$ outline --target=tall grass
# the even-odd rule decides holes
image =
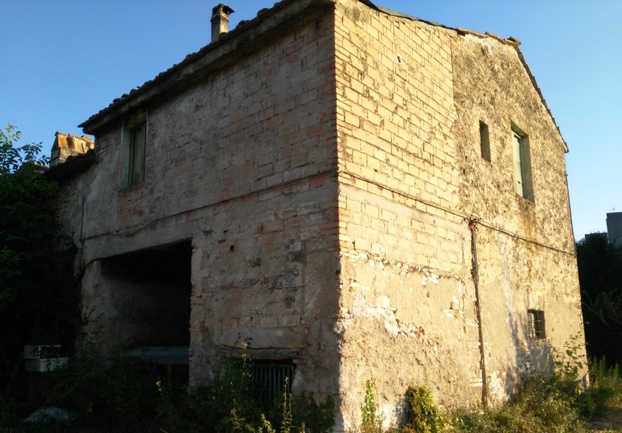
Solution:
[[[589,362],[590,387],[585,390],[576,380],[576,375],[569,374],[567,369],[558,374],[540,377],[536,376],[528,377],[522,382],[516,395],[511,401],[501,407],[485,412],[474,412],[458,411],[445,418],[436,410],[430,394],[420,387],[411,388],[408,393],[410,410],[408,423],[401,429],[402,433],[452,432],[457,433],[543,433],[583,433],[589,431],[587,422],[591,418],[602,415],[608,405],[622,405],[622,381],[618,366],[608,366],[603,358]]]
[[[69,369],[52,374],[41,405],[64,407],[77,416],[78,426],[65,426],[65,431],[80,431],[77,427],[106,432],[183,433],[276,432],[283,433],[299,432],[328,433],[334,424],[334,401],[330,398],[320,402],[308,395],[293,397],[286,392],[277,400],[267,407],[263,405],[256,387],[251,360],[244,356],[241,362],[224,363],[214,371],[212,379],[197,387],[180,386],[179,381],[171,372],[156,371],[136,364],[127,356],[120,356],[112,365],[104,359],[90,355],[73,359]],[[10,419],[11,423],[7,433],[31,432],[33,426],[26,428],[20,421],[19,416],[9,402],[0,399],[0,433],[5,433],[2,426]],[[57,432],[51,424],[35,427],[42,433]]]
[[[580,414],[578,399],[581,393],[576,383],[565,379],[558,375],[542,377],[529,377],[522,383],[516,396],[510,402],[503,406],[485,413],[459,413],[454,415],[452,422],[453,431],[459,432],[488,433],[496,432],[517,433],[536,433],[549,432],[580,433],[586,431],[586,426]]]
[[[123,358],[111,367],[95,360],[74,363],[72,369],[57,374],[55,385],[47,389],[45,404],[65,407],[79,416],[79,425],[61,427],[57,425],[26,427],[21,423],[20,404],[0,396],[0,433],[76,431],[83,427],[96,428],[100,431],[161,433],[192,432],[223,433],[277,432],[282,433],[310,432],[327,433],[333,429],[335,405],[331,398],[319,402],[311,396],[293,397],[287,394],[270,408],[261,408],[253,391],[252,369],[248,363],[228,364],[217,370],[212,380],[198,387],[190,388],[179,387],[168,377],[156,377],[138,369],[127,359]],[[528,377],[522,383],[515,397],[504,406],[487,412],[467,412],[443,413],[435,404],[430,390],[422,386],[410,386],[405,394],[408,410],[405,425],[391,430],[400,433],[583,433],[587,431],[586,419],[601,415],[608,405],[622,406],[622,382],[618,366],[608,366],[603,358],[589,362],[590,386],[586,391],[570,376],[563,374],[541,377]],[[361,406],[361,424],[357,431],[365,433],[383,433],[373,384],[367,381],[365,399]]]

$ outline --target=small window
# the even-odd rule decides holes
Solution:
[[[534,201],[531,170],[529,142],[528,136],[514,125],[513,124],[512,131],[513,154],[515,183],[515,189],[516,193],[531,201]]]
[[[285,392],[290,393],[294,374],[294,365],[292,361],[263,361],[255,360],[253,363],[253,376],[257,387],[259,400],[263,404],[269,405],[277,401]]]
[[[489,129],[487,124],[481,121],[479,122],[480,138],[481,157],[487,161],[491,161],[490,147],[489,136]]]
[[[529,337],[532,339],[546,339],[545,326],[545,322],[544,311],[540,310],[528,310],[529,320]]]
[[[128,186],[134,185],[143,182],[145,177],[145,159],[146,137],[146,122],[138,124],[129,129],[129,153],[128,176]]]

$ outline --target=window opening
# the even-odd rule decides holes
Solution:
[[[262,404],[269,405],[280,399],[284,392],[291,393],[291,390],[295,367],[292,361],[261,361],[255,360],[253,363],[253,377],[257,387],[259,402]]]
[[[177,383],[188,383],[189,364],[190,324],[192,281],[192,245],[189,239],[177,243],[161,245],[146,249],[106,258],[101,261],[101,270],[99,287],[103,294],[112,301],[113,308],[107,309],[101,319],[101,340],[105,346],[127,350],[130,356],[141,363],[170,376]]]
[[[533,202],[533,191],[531,173],[530,157],[528,136],[521,132],[515,127],[513,127],[513,153],[515,184],[515,189],[516,193]]]
[[[146,135],[146,123],[143,122],[131,128],[130,133],[129,158],[128,183],[129,186],[144,182]]]
[[[545,327],[545,322],[544,311],[538,310],[528,310],[529,320],[529,337],[532,339],[542,339],[546,338]]]
[[[487,161],[491,161],[490,147],[489,136],[489,129],[487,124],[481,121],[479,122],[480,136],[480,141],[481,157]]]

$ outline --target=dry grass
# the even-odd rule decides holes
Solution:
[[[622,402],[618,401],[609,401],[605,403],[606,410],[603,415],[592,420],[589,421],[593,429],[594,433],[609,432],[622,432]]]

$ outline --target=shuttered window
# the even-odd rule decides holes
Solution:
[[[532,201],[534,200],[530,157],[529,140],[528,136],[523,133],[517,127],[513,126],[512,137],[514,174],[515,184],[515,189],[516,193],[527,199]]]
[[[491,161],[490,141],[489,138],[489,128],[487,124],[481,121],[479,122],[480,136],[480,143],[481,157],[487,161]]]
[[[128,176],[128,185],[130,186],[143,182],[145,178],[145,159],[146,137],[146,125],[144,122],[135,126],[130,129],[129,157]]]

